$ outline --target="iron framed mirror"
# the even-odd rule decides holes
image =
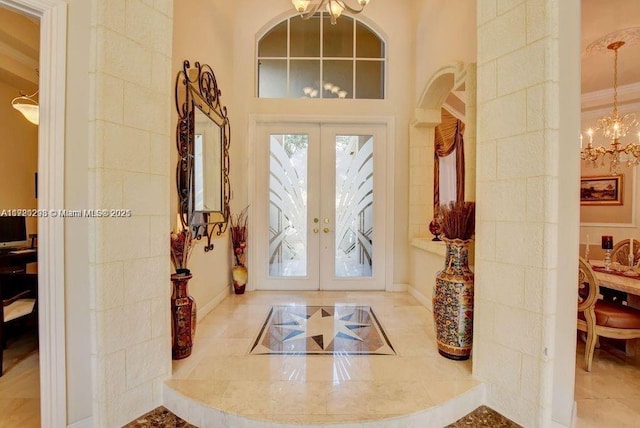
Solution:
[[[185,59],[182,70],[177,75],[175,87],[175,98],[178,115],[176,138],[178,157],[176,173],[176,181],[178,197],[178,214],[183,227],[191,229],[196,240],[206,238],[205,253],[213,249],[212,237],[221,235],[227,228],[230,210],[229,205],[230,193],[229,168],[230,124],[226,106],[221,104],[221,93],[214,73],[209,65],[195,62],[193,69],[189,61]]]

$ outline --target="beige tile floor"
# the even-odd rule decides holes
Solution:
[[[0,428],[13,428],[18,427],[23,428],[40,427],[39,373],[39,363],[37,347],[37,336],[35,332],[22,335],[15,341],[10,342],[4,353],[4,374],[0,379]]]
[[[471,376],[471,362],[450,361],[438,355],[435,344],[432,314],[407,293],[253,292],[240,296],[229,296],[198,324],[194,352],[188,359],[174,362],[173,378],[167,382],[169,387],[209,406],[235,414],[282,423],[322,423],[362,421],[395,417],[427,409],[465,392],[480,383]],[[288,303],[311,305],[358,304],[371,306],[398,355],[308,355],[248,355],[249,351],[272,305]]]
[[[365,409],[375,407],[386,398],[399,404],[391,408],[383,406],[376,410],[378,416],[406,410],[409,405],[393,397],[400,393],[415,405],[433,403],[459,394],[476,384],[470,377],[470,364],[450,362],[438,356],[433,341],[432,315],[411,297],[401,293],[369,293],[372,306],[381,308],[376,311],[399,356],[377,356],[329,359],[325,356],[293,357],[246,356],[250,343],[256,334],[270,304],[284,296],[293,301],[311,304],[332,304],[337,301],[359,303],[362,293],[295,293],[249,293],[243,296],[230,296],[199,324],[194,352],[188,359],[174,363],[174,378],[168,382],[181,392],[208,403],[237,403],[231,408],[252,414],[283,409],[291,415],[318,412],[313,420],[330,422],[338,417],[342,420],[348,419],[350,414],[340,414],[356,404]],[[576,376],[577,428],[640,427],[640,358],[629,358],[617,349],[605,343],[595,354],[592,373],[583,370],[584,345],[579,342],[576,357]],[[0,379],[0,428],[18,426],[22,428],[39,427],[39,375],[36,337],[27,335],[5,350],[5,374]],[[269,392],[290,402],[278,401],[271,405],[261,404],[254,409],[254,397]],[[379,392],[371,404],[352,400],[351,394],[361,392],[367,386],[365,398]],[[389,371],[389,358],[399,358],[404,367],[396,371]],[[431,380],[420,380],[411,375],[424,370],[430,374]],[[453,382],[444,380],[446,371],[452,368]],[[411,399],[410,394],[425,395],[423,399]],[[403,321],[406,315],[414,320],[407,324]],[[321,395],[321,404],[314,400]],[[252,389],[248,395],[243,387]],[[304,384],[314,384],[309,389]]]
[[[621,351],[607,343],[603,342],[601,349],[596,349],[591,372],[585,372],[584,367],[584,343],[578,342],[576,357],[576,379],[575,398],[577,405],[576,428],[607,428],[611,427],[622,428],[635,428],[640,427],[640,357],[629,358]]]

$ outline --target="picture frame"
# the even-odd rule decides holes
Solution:
[[[623,201],[622,197],[623,193],[623,176],[582,176],[580,184],[580,201],[581,205],[622,205]]]

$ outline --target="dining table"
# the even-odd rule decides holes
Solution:
[[[594,270],[596,279],[600,281],[600,286],[603,287],[627,293],[627,306],[640,309],[640,272],[637,271],[637,268],[630,273],[625,274],[625,272],[612,269],[608,272],[604,270],[604,262],[599,260],[590,260],[589,262]],[[631,339],[626,341],[626,355],[633,357],[640,357],[640,339]]]
[[[594,271],[596,277],[600,282],[602,287],[604,287],[620,291],[636,296],[640,296],[640,274],[635,270],[628,270],[624,272],[612,269],[608,272],[604,271],[604,262],[597,260],[591,260],[590,263]],[[626,272],[633,272],[632,276]]]

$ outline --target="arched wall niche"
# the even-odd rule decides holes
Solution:
[[[465,109],[465,200],[475,200],[476,122],[476,65],[455,62],[438,69],[429,80],[417,104],[410,129],[410,184],[409,236],[412,245],[444,256],[444,246],[439,243],[432,243],[428,226],[433,216],[433,182],[434,158],[433,160],[435,127],[441,123],[441,110],[447,99],[453,91],[464,90],[466,94]]]

